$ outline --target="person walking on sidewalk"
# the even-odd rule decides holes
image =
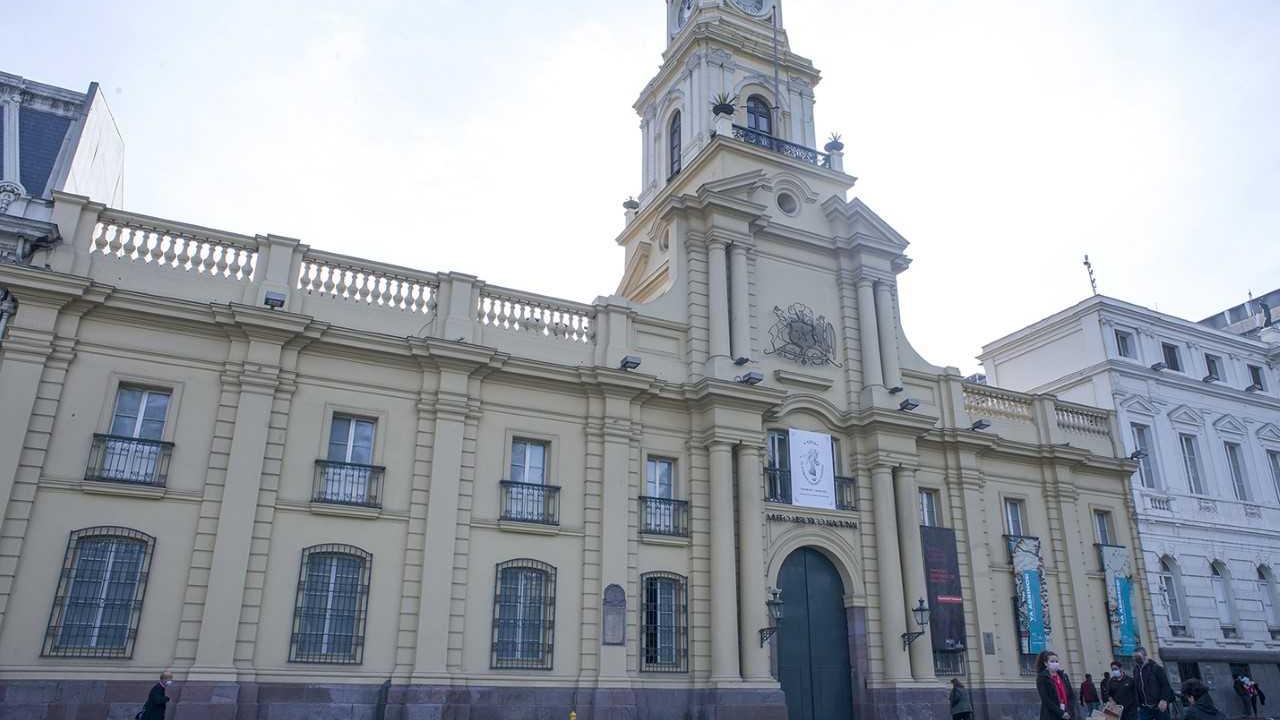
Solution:
[[[1175,700],[1174,694],[1168,680],[1167,673],[1163,667],[1148,658],[1145,649],[1139,648],[1133,652],[1134,671],[1138,710],[1138,720],[1169,720],[1169,707]]]

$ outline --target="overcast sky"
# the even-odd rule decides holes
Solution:
[[[621,201],[639,191],[639,129],[631,103],[657,69],[665,43],[664,5],[658,0],[433,0],[356,2],[221,0],[215,2],[42,0],[6,17],[2,70],[73,89],[100,82],[126,141],[126,209],[247,233],[292,235],[315,247],[432,270],[465,271],[497,284],[585,301],[613,291],[622,272]],[[816,90],[818,136],[841,130],[857,194],[911,242],[912,267],[901,279],[906,334],[928,360],[972,371],[980,345],[1084,298],[1090,292],[1081,257],[1088,252],[1104,293],[1194,320],[1280,286],[1280,2],[1269,0],[1122,2],[906,2],[902,0],[785,0],[792,50],[813,60],[825,77]]]

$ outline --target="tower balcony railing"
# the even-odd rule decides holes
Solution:
[[[737,125],[733,125],[733,137],[744,142],[764,148],[787,157],[821,167],[832,168],[830,156],[826,153],[781,139],[764,132]]]
[[[774,467],[766,467],[765,472],[765,501],[780,504],[794,504],[792,490],[791,474],[790,470]],[[857,478],[837,476],[834,478],[836,505],[837,510],[848,511],[857,510]]]

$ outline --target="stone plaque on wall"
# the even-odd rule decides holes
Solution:
[[[609,584],[604,591],[602,619],[602,636],[604,645],[625,645],[625,627],[626,605],[625,592],[622,587],[616,584]]]

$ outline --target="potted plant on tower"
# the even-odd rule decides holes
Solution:
[[[722,92],[715,96],[712,101],[712,107],[714,115],[726,115],[731,116],[735,114],[736,110],[736,96],[732,96],[727,93]]]
[[[844,150],[844,146],[841,134],[837,132],[833,132],[824,147],[824,150],[829,153],[837,152],[841,152]]]

